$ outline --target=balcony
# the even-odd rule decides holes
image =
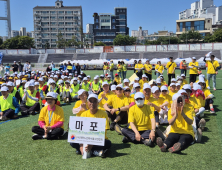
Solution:
[[[57,15],[57,13],[50,13],[50,15]]]
[[[48,16],[50,14],[48,13],[41,13],[42,16]]]
[[[58,20],[56,18],[52,18],[50,19],[51,21]]]
[[[42,19],[40,18],[35,18],[35,20],[39,21],[40,20]]]
[[[69,27],[70,26],[76,26],[73,24],[65,24],[65,26]]]
[[[65,30],[65,32],[75,32],[75,30]]]
[[[64,15],[64,13],[58,13],[58,15]]]
[[[42,18],[42,20],[47,21],[45,20],[49,20],[49,18]]]
[[[60,18],[57,20],[61,20],[59,21],[64,20],[64,18]]]
[[[48,24],[43,24],[45,25],[39,25],[43,27],[51,26]]]

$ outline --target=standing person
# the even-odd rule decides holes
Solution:
[[[145,68],[144,67],[140,59],[136,65],[135,64],[136,75],[140,78],[138,79],[142,79],[142,77],[143,71],[141,71]]]
[[[110,70],[111,79],[114,80],[113,69],[114,71],[114,65],[113,60],[110,60],[110,68],[109,66]]]
[[[4,75],[4,68],[5,68],[1,62],[0,69],[0,76],[3,77]]]
[[[17,65],[15,60],[13,66],[12,64],[12,69],[14,73],[17,72],[18,72],[18,63]]]
[[[81,67],[78,62],[76,66],[77,75],[80,75],[81,69]]]
[[[122,68],[123,81],[126,77],[127,71],[127,64],[124,63],[124,61],[122,61],[122,65],[123,69]]]
[[[108,74],[108,64],[109,63],[105,62],[104,61],[103,70],[104,75]]]
[[[32,68],[31,63],[32,62],[28,62],[28,73],[31,75]]]
[[[118,61],[117,68],[117,74],[118,74],[121,79],[122,77],[122,66],[121,61]]]
[[[55,67],[55,65],[52,60],[51,67],[53,70]]]
[[[161,66],[161,61],[158,61],[156,66],[155,67],[156,76],[157,78],[161,75],[163,74],[164,70],[164,68],[162,64]]]
[[[218,73],[218,69],[219,71],[220,66],[218,62],[219,61],[214,60],[215,58],[214,54],[213,56],[212,54],[210,57],[211,60],[206,60],[206,54],[203,61],[207,64],[208,67],[207,72],[207,77],[209,85],[210,87],[210,80],[212,77],[213,84],[213,88],[216,92],[216,76]]]
[[[133,64],[134,68],[134,74],[136,72],[135,67],[137,63],[137,60],[134,60],[134,66]]]
[[[18,71],[21,72],[23,71],[23,67],[24,67],[19,60],[18,65]]]
[[[8,74],[10,74],[10,68],[9,64],[6,64],[5,68],[5,72]]]
[[[68,61],[67,69],[69,73],[72,73],[72,63],[71,65],[70,61]]]
[[[168,86],[169,86],[171,82],[171,78],[175,78],[175,70],[177,66],[175,62],[173,62],[173,57],[168,58],[171,60],[167,63],[166,68],[167,68],[168,80]]]
[[[181,74],[185,74],[186,77],[187,67],[186,69],[187,65],[185,58],[184,61],[183,59],[180,63],[180,66]]]
[[[72,70],[73,76],[76,70],[75,63],[73,63],[72,68]]]
[[[196,57],[192,57],[192,62],[190,62],[188,66],[190,69],[190,73],[189,71],[190,77],[190,83],[195,83],[196,82],[196,78],[198,74],[198,67],[199,65],[197,61],[196,62]]]
[[[64,71],[64,66],[62,62],[59,67],[60,72],[61,71]]]
[[[146,76],[147,76],[149,81],[153,80],[152,79],[152,64],[151,66],[150,62],[148,58],[146,61],[146,64],[144,64],[144,68]]]
[[[26,72],[28,71],[28,61],[26,61],[26,63],[24,65],[23,71]]]

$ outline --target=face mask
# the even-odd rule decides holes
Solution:
[[[182,84],[182,81],[178,81],[179,84]]]
[[[139,107],[144,105],[144,100],[137,100],[139,101],[135,101],[137,105],[138,107],[139,105]]]

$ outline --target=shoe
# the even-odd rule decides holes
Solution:
[[[2,116],[0,116],[0,120],[2,120]]]
[[[66,102],[69,103],[69,98],[67,98]]]
[[[123,143],[128,143],[129,142],[128,138],[124,136],[122,140]]]
[[[66,97],[63,98],[64,103],[66,103]]]
[[[204,113],[202,113],[199,115],[201,119],[202,118],[204,117]]]
[[[28,115],[35,115],[35,113],[36,112],[32,111],[27,112],[30,114]]]
[[[176,143],[172,146],[174,147],[169,148],[169,152],[174,153],[179,152],[181,149],[181,143]]]
[[[202,118],[199,123],[199,127],[203,132],[206,125],[206,123],[205,119]]]
[[[150,139],[145,139],[141,141],[143,142],[142,143],[147,146],[152,146],[152,140]]]
[[[162,138],[158,137],[156,140],[157,145],[159,146],[162,152],[166,152],[166,148],[164,146]]]
[[[2,119],[0,120],[5,121],[9,119],[5,116],[2,116]]]
[[[216,88],[215,88],[212,90],[216,91]]]
[[[81,152],[77,150],[76,149],[76,153],[77,155],[81,154]]]
[[[116,122],[112,122],[110,125],[110,130],[112,131],[116,130],[115,129]]]
[[[33,140],[43,139],[43,136],[36,134],[35,133],[32,137]]]
[[[161,116],[159,119],[159,123],[162,124],[164,124],[164,120]]]
[[[214,108],[212,108],[211,110],[210,108],[210,113],[214,114],[215,112]]]
[[[197,137],[196,142],[199,143],[201,142],[202,136],[202,131],[199,127],[197,130]]]
[[[106,148],[106,150],[96,151],[98,150],[93,151],[93,155],[96,156],[98,156],[104,158],[106,157],[105,154],[107,150]]]
[[[124,128],[120,127],[117,123],[114,128],[115,128],[115,130],[118,134],[122,135],[122,129]]]
[[[28,115],[28,112],[27,111],[23,111],[21,112],[22,116],[24,116]]]

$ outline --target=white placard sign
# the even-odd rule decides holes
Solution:
[[[95,145],[104,146],[105,135],[106,119],[104,118],[96,118],[82,117],[70,116],[69,124],[68,141],[68,142],[73,143],[87,144],[91,145]]]

